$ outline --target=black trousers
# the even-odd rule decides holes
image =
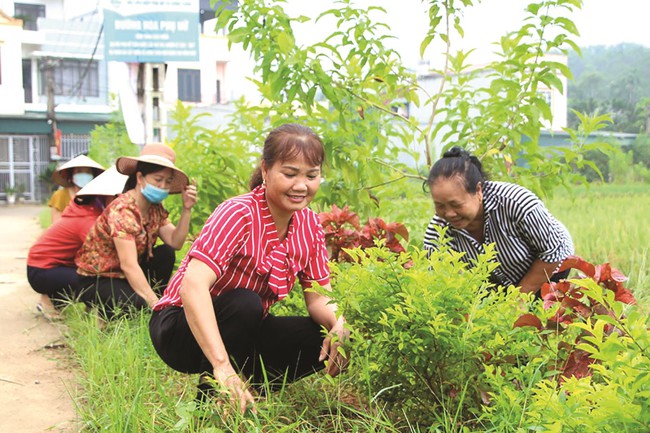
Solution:
[[[118,309],[123,310],[133,307],[140,309],[148,308],[147,302],[135,292],[125,278],[117,278],[80,276],[79,283],[81,290],[80,298],[87,306],[100,305],[108,317],[112,317]],[[153,248],[153,257],[147,260],[140,261],[140,266],[152,289],[160,295],[164,290],[171,276],[175,260],[175,250],[164,244]]]
[[[38,293],[48,295],[56,307],[60,307],[64,305],[67,300],[75,299],[79,293],[79,276],[74,267],[67,267],[61,266],[47,269],[29,266],[27,266],[27,279],[32,288]]]
[[[264,318],[261,298],[254,292],[247,289],[235,289],[212,299],[220,334],[234,368],[256,385],[264,384],[265,374],[271,386],[299,379],[323,368],[325,364],[318,360],[324,336],[320,327],[309,317],[277,317],[269,314]],[[175,370],[186,373],[212,373],[213,368],[203,353],[189,327],[183,308],[171,306],[159,311],[154,311],[149,324],[152,343],[162,360]]]

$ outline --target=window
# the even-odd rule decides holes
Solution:
[[[45,17],[45,5],[39,4],[33,4],[15,3],[15,18],[23,20],[23,29],[35,31],[38,30],[37,25],[37,19],[40,18]]]
[[[200,70],[188,69],[178,69],[178,99],[187,102],[201,102],[200,80],[201,82]]]
[[[552,100],[553,102],[552,93],[550,90],[540,90],[542,91],[538,91],[538,94],[545,99],[546,103],[550,106],[548,107],[552,106]]]
[[[25,99],[25,103],[33,103],[32,86],[32,63],[31,59],[22,59],[22,68],[23,84]]]
[[[52,68],[52,72],[54,84],[54,94],[59,96],[84,97],[99,97],[99,74],[97,61],[64,59],[62,60],[49,60],[39,61],[40,95],[47,95],[47,72],[48,68]]]
[[[403,103],[395,103],[397,104],[391,106],[391,111],[403,117],[408,118],[410,117],[410,108],[409,103],[405,102],[401,102]]]

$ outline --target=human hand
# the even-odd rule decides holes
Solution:
[[[152,308],[159,300],[159,299],[155,294],[147,298],[146,301],[149,307]]]
[[[237,372],[233,368],[229,362],[228,365],[214,368],[213,372],[214,378],[218,386],[222,387],[222,391],[228,394],[229,401],[238,409],[241,414],[244,414],[249,405],[252,412],[256,413],[255,401],[253,396],[249,390],[247,385],[241,378]]]
[[[182,196],[183,208],[188,210],[192,208],[196,203],[198,198],[198,194],[195,179],[192,179],[191,183],[187,186],[186,186],[184,192],[183,190]]]
[[[344,325],[342,317],[330,331],[323,342],[319,358],[319,361],[326,361],[325,372],[332,377],[335,377],[346,368],[349,362],[349,354],[343,348],[344,343],[349,339],[349,330]]]

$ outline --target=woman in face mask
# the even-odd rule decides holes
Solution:
[[[60,218],[63,211],[75,196],[78,191],[89,183],[94,178],[105,170],[102,166],[90,158],[84,155],[79,155],[56,169],[52,176],[53,182],[63,187],[55,192],[48,203],[51,209],[51,222],[54,223]]]
[[[117,172],[116,167],[111,167],[78,191],[75,197],[65,209],[57,223],[51,225],[30,248],[27,259],[27,277],[32,288],[41,295],[36,309],[49,319],[59,318],[59,309],[75,298],[79,292],[78,279],[74,262],[75,256],[82,245],[88,232],[104,209],[118,194],[122,193],[127,177]]]
[[[189,228],[191,210],[197,199],[197,191],[195,185],[190,185],[187,176],[174,165],[176,153],[169,147],[162,144],[150,144],[144,146],[139,157],[121,157],[116,160],[116,167],[119,172],[129,176],[122,194],[107,207],[89,233],[75,260],[82,290],[81,299],[87,304],[100,304],[108,317],[113,316],[117,308],[147,308],[158,302],[158,295],[165,287],[170,277],[175,260],[175,251],[183,247]],[[172,224],[168,218],[168,213],[161,204],[168,194],[182,193],[183,208],[177,225]],[[158,237],[164,244],[155,246]]]

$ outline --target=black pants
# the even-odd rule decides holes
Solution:
[[[60,307],[64,305],[67,300],[75,299],[79,293],[79,276],[74,267],[67,267],[61,266],[48,269],[29,266],[27,266],[27,278],[29,283],[34,290],[39,293],[48,295],[55,306]]]
[[[309,317],[278,317],[268,314],[264,319],[261,299],[255,292],[245,289],[236,289],[212,299],[220,334],[234,368],[257,385],[264,383],[264,371],[271,385],[297,380],[323,368],[325,364],[318,360],[324,336],[319,326]],[[186,373],[212,373],[213,368],[203,353],[189,327],[183,308],[171,306],[159,311],[154,311],[149,326],[153,344],[161,359],[175,370]]]
[[[133,290],[126,278],[117,278],[80,276],[79,283],[81,290],[81,300],[87,305],[98,305],[102,307],[108,317],[112,317],[118,309],[124,310],[133,307],[140,309],[148,308],[147,302]],[[163,292],[171,276],[175,260],[175,252],[173,248],[163,244],[153,248],[153,257],[148,260],[141,260],[140,266],[152,289],[159,295]]]

